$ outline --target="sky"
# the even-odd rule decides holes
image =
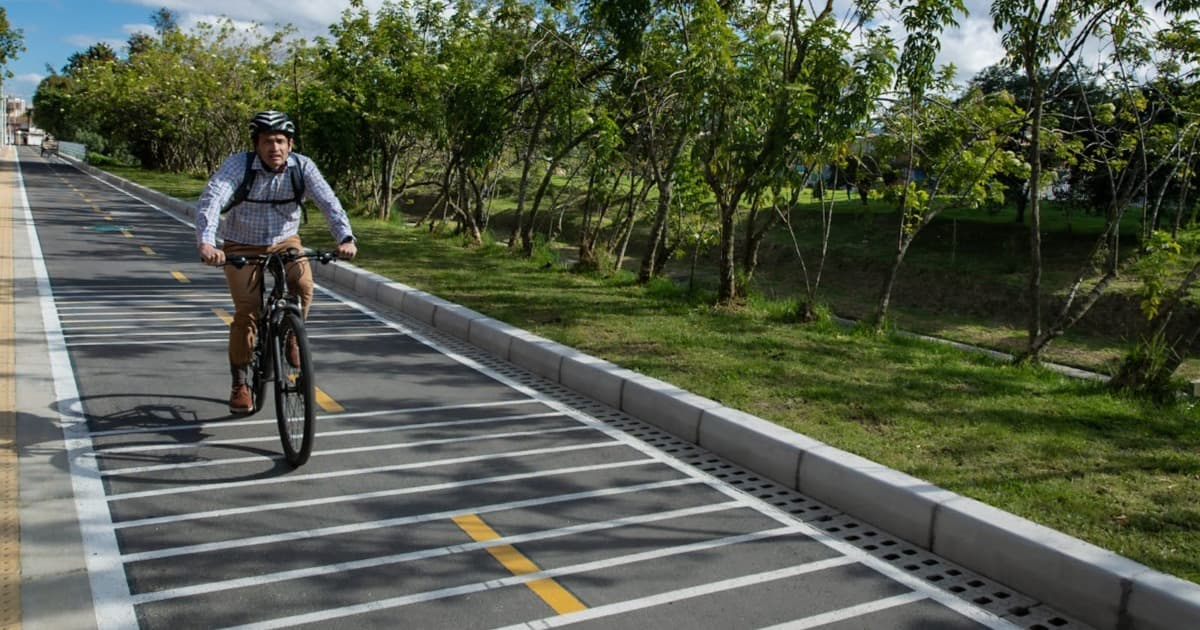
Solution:
[[[268,27],[278,24],[292,24],[304,36],[310,38],[327,33],[327,29],[350,4],[349,0],[4,0],[10,26],[23,30],[26,51],[7,65],[14,77],[4,82],[4,92],[30,101],[38,84],[48,74],[47,65],[60,73],[69,56],[98,42],[108,43],[119,54],[131,34],[139,31],[152,32],[151,15],[164,6],[179,16],[179,25],[187,31],[196,23],[224,16],[239,22],[257,22]],[[966,0],[970,16],[960,19],[960,27],[943,36],[940,63],[954,62],[961,78],[968,78],[980,70],[999,61],[1002,55],[999,37],[992,31],[987,0]],[[367,0],[366,6],[374,10],[383,0]]]

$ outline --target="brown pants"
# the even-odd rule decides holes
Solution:
[[[228,264],[224,268],[226,279],[235,307],[235,313],[230,329],[228,352],[230,365],[236,369],[250,364],[255,338],[254,322],[259,310],[263,267],[256,265],[247,265],[240,269]],[[301,259],[288,264],[286,277],[289,291],[299,296],[303,315],[307,317],[313,294],[313,279],[307,259]],[[271,246],[246,245],[225,241],[223,248],[227,259],[239,256],[252,256],[286,251],[290,248],[302,250],[301,240],[297,235]]]

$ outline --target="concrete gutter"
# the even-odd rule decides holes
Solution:
[[[765,477],[876,526],[969,569],[1037,599],[1100,630],[1175,630],[1200,627],[1200,585],[1158,572],[1112,552],[775,425],[767,421],[544,338],[414,288],[345,263],[313,267],[320,281],[390,307],[437,329],[464,340],[518,366],[663,429]],[[156,206],[191,219],[193,206],[68,158],[78,167]]]

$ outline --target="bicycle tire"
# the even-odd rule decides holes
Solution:
[[[250,386],[253,403],[252,415],[258,413],[264,405],[267,382],[271,371],[269,363],[271,359],[271,353],[266,350],[265,331],[260,327],[258,331],[255,346],[252,353],[251,374],[251,381]]]
[[[281,319],[271,341],[275,371],[275,397],[277,421],[285,458],[293,467],[299,467],[308,460],[313,447],[315,428],[315,386],[308,341],[302,318],[296,313],[288,312]],[[294,335],[299,347],[299,365],[293,366],[286,358],[286,340],[289,334]]]

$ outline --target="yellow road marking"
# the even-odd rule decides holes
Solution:
[[[226,310],[219,308],[215,307],[211,309],[223,322],[227,324],[232,324],[233,318]]]
[[[188,283],[191,281],[181,272],[173,270],[171,274],[175,279],[181,283]]]
[[[141,250],[145,253],[150,256],[155,256],[156,254],[153,249],[147,246],[141,246]]]
[[[525,584],[558,614],[564,614],[585,610],[586,606],[562,586],[552,579],[546,578],[530,581]],[[514,575],[525,575],[540,571],[539,567],[511,545],[499,545],[486,549],[490,554]],[[499,535],[477,515],[469,514],[456,517],[452,519],[469,537],[478,542],[499,539]]]
[[[18,501],[18,463],[15,438],[16,434],[15,379],[10,376],[15,374],[15,311],[13,299],[13,266],[12,237],[16,227],[13,222],[16,188],[15,169],[6,170],[0,181],[0,304],[4,305],[0,310],[0,370],[6,377],[0,379],[0,627],[9,628],[21,627],[19,522],[17,509]],[[3,159],[6,163],[12,160],[15,149],[4,147]]]
[[[107,221],[113,221],[114,219],[112,216],[112,215],[105,214],[103,218]]]
[[[344,407],[342,406],[318,387],[314,386],[315,397],[318,405],[327,413],[337,413],[345,411]]]
[[[122,234],[127,238],[133,238],[133,234],[130,231],[126,230],[122,230]]]

